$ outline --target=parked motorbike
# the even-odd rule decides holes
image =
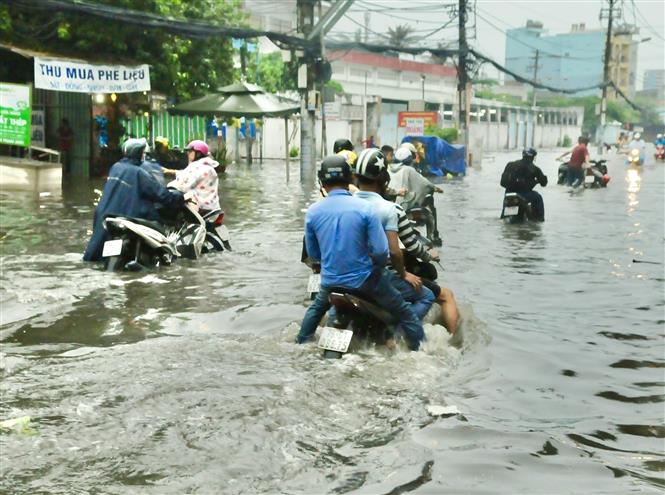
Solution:
[[[655,148],[655,152],[654,156],[656,160],[660,160],[661,161],[665,160],[665,145],[661,144],[657,144]]]
[[[327,326],[322,329],[317,347],[322,349],[324,358],[334,358],[338,359],[348,352],[352,340],[359,341],[368,340],[377,344],[385,344],[393,335],[393,326],[396,322],[396,318],[387,311],[379,307],[365,294],[350,289],[338,287],[332,290],[330,296],[330,302],[335,307],[337,312],[335,321],[331,322],[331,326]]]
[[[607,167],[605,164],[608,160],[603,159],[599,160],[590,160],[591,166],[586,169],[585,173],[584,188],[597,188],[606,187],[611,178],[607,172]]]
[[[527,220],[530,221],[538,221],[534,210],[530,202],[525,198],[517,193],[506,193],[504,197],[501,218],[505,220],[508,223],[522,223]]]

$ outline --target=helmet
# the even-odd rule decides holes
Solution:
[[[140,161],[145,150],[147,146],[147,142],[145,138],[130,138],[125,141],[122,147],[122,151],[124,156],[132,160]]]
[[[348,139],[344,138],[340,138],[335,141],[333,147],[333,153],[337,153],[342,150],[345,150],[354,151],[354,147],[352,142]]]
[[[336,155],[341,156],[345,158],[350,167],[354,167],[357,159],[357,156],[355,152],[350,150],[342,149],[342,150],[336,153]]]
[[[207,144],[203,141],[199,140],[194,140],[189,143],[185,149],[187,151],[193,150],[199,152],[204,156],[209,154],[209,148]]]
[[[526,160],[528,160],[532,162],[535,158],[537,154],[537,152],[534,148],[530,147],[524,149],[522,153],[522,158]]]
[[[657,134],[657,139],[659,139],[663,137],[663,134]]]
[[[168,138],[161,136],[159,136],[154,139],[155,146],[158,144],[162,145],[163,147],[168,149],[169,145],[169,141]]]
[[[633,139],[639,140],[641,138],[641,134],[639,132],[635,132],[633,136],[635,138]]]
[[[413,156],[411,152],[408,148],[404,147],[400,147],[395,153],[395,161],[406,165],[410,165],[413,161]]]
[[[332,155],[323,159],[320,170],[318,173],[318,177],[320,181],[324,185],[328,183],[335,182],[350,183],[352,176],[351,169],[345,157],[340,155]]]
[[[385,175],[387,175],[387,167],[383,153],[378,148],[369,148],[362,151],[358,159],[356,167],[356,174],[367,179],[378,179],[382,177],[385,179]]]
[[[405,148],[409,150],[414,157],[417,153],[416,147],[410,142],[403,142],[400,146],[400,148]]]

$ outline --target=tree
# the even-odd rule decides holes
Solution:
[[[281,52],[274,52],[259,57],[258,63],[248,63],[247,78],[248,81],[260,85],[268,92],[274,93],[297,89],[297,75],[292,64],[285,64],[282,60]]]
[[[11,3],[0,8],[0,40],[23,47],[65,55],[82,57],[93,62],[98,61],[138,62],[151,64],[151,88],[179,99],[187,99],[201,95],[219,86],[230,83],[234,79],[233,52],[230,39],[209,38],[205,39],[190,39],[172,34],[162,29],[151,29],[89,16],[58,12],[26,11]],[[245,17],[240,8],[240,0],[96,0],[100,4],[157,14],[175,19],[208,21],[213,20],[231,26],[243,25]]]
[[[393,46],[400,47],[404,46],[414,38],[412,34],[414,30],[411,26],[405,24],[403,25],[398,25],[394,28],[388,28],[387,37],[388,35],[389,44]]]

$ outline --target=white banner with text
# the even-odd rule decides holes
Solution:
[[[147,91],[151,90],[150,83],[149,65],[145,64],[136,66],[96,65],[59,59],[47,59],[34,57],[34,79],[36,88],[58,91],[93,93],[125,93]]]

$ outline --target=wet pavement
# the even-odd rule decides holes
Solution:
[[[228,169],[221,191],[234,250],[140,274],[108,273],[79,261],[89,235],[99,182],[73,182],[59,196],[0,192],[1,302],[0,420],[30,415],[31,431],[0,433],[0,491],[8,493],[286,493],[400,494],[405,493],[661,493],[664,487],[664,267],[665,165],[648,163],[640,170],[628,170],[618,156],[608,163],[612,180],[607,189],[572,192],[556,183],[556,152],[542,152],[537,161],[551,180],[543,192],[547,221],[543,224],[505,225],[498,219],[503,194],[498,182],[504,164],[518,155],[487,155],[481,170],[470,170],[466,178],[444,181],[445,194],[436,197],[443,240],[441,280],[455,291],[463,313],[462,342],[454,346],[440,328],[428,327],[429,339],[422,352],[391,355],[372,348],[337,362],[323,361],[314,345],[298,346],[292,343],[306,306],[307,268],[299,263],[304,212],[314,193],[294,180],[286,184],[283,162]],[[462,414],[440,419],[428,415],[427,405],[455,405]]]

